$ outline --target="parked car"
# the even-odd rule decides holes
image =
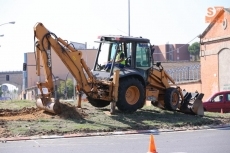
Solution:
[[[223,113],[230,113],[230,91],[221,91],[223,92],[218,92],[212,95],[207,101],[203,102],[204,111],[215,112],[219,112],[223,111]]]

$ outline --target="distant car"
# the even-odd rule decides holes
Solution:
[[[207,101],[203,102],[204,111],[213,112],[221,112],[221,108],[224,114],[225,113],[230,113],[230,91],[221,91],[223,92],[218,92],[212,95]]]
[[[9,97],[0,97],[0,101],[7,101],[12,99]]]

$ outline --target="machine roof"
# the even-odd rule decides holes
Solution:
[[[142,42],[149,43],[150,41],[150,40],[145,38],[139,37],[126,36],[118,35],[102,35],[104,36],[100,36],[101,41],[112,41],[127,42],[135,42],[133,41]]]

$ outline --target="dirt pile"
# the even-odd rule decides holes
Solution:
[[[80,119],[84,118],[88,116],[84,111],[83,109],[79,109],[72,105],[68,103],[60,103],[61,110],[61,114],[59,114],[60,118],[73,119]]]

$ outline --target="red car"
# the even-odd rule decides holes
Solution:
[[[203,102],[204,111],[213,112],[221,112],[221,108],[224,114],[225,113],[230,113],[230,91],[221,91],[223,92],[218,92],[211,96],[207,101]]]

